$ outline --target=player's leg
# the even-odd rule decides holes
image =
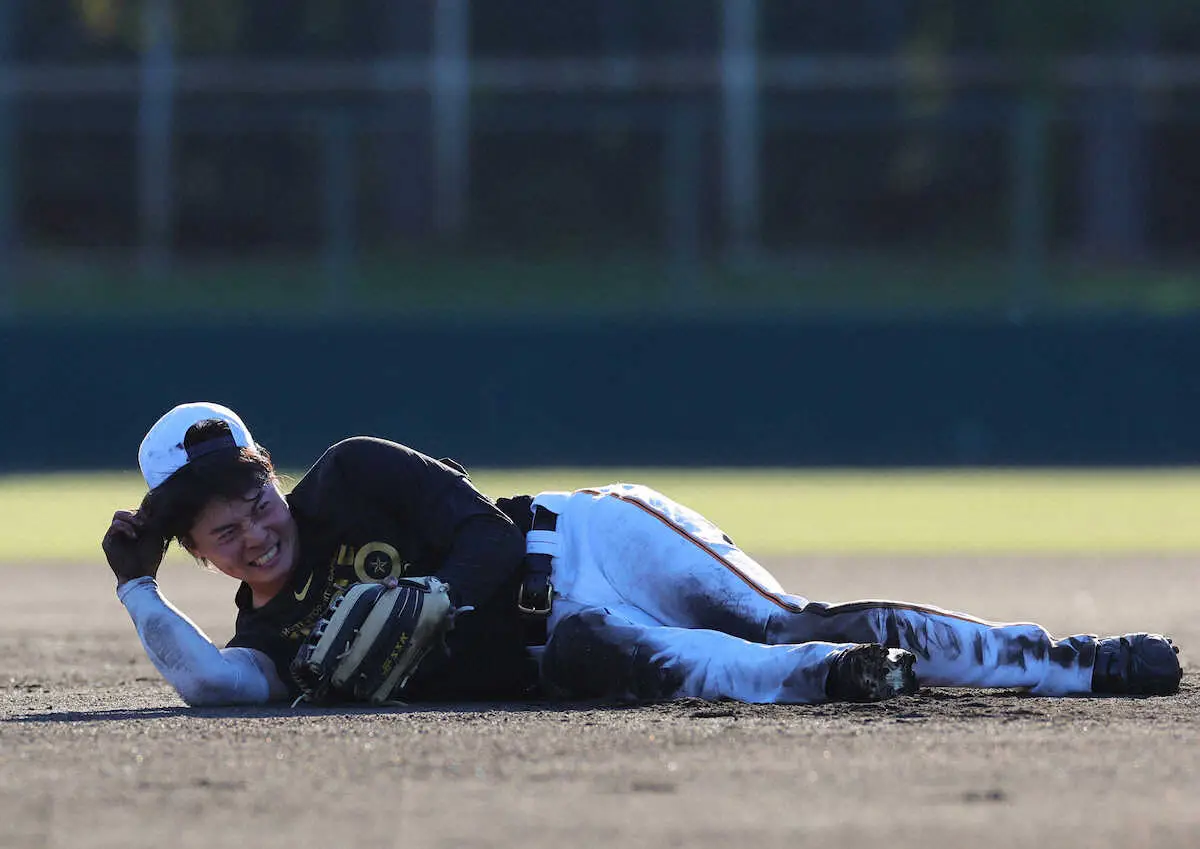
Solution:
[[[1100,640],[1088,634],[1057,640],[1036,624],[995,623],[929,606],[877,601],[830,606],[785,593],[777,580],[703,516],[646,487],[623,485],[576,493],[553,504],[565,517],[563,543],[572,556],[555,561],[555,584],[563,594],[597,605],[632,605],[665,625],[715,630],[765,644],[834,643],[879,643],[913,652],[917,657],[917,674],[924,683],[952,686],[1026,687],[1045,694],[1100,692],[1172,692],[1181,674],[1172,646],[1154,634]]]
[[[685,698],[728,699],[756,703],[818,703],[831,698],[868,701],[916,691],[911,655],[894,651],[892,660],[882,647],[846,646],[813,641],[800,645],[770,645],[748,641],[714,630],[661,626],[637,608],[590,607],[560,600],[547,645],[541,655],[542,681],[548,692],[563,698],[604,698],[639,701]]]
[[[719,631],[754,642],[768,643],[773,613],[782,610],[800,611],[808,600],[786,594],[772,574],[739,549],[718,527],[694,511],[644,486],[617,485],[567,494],[542,493],[534,502],[559,513],[558,532],[561,547],[555,559],[553,576],[556,595],[594,606],[634,607],[649,615],[657,624]]]
[[[590,681],[602,666],[624,670],[616,681],[651,681],[647,684],[602,688],[603,694],[640,698],[646,691],[660,698],[664,689],[658,682],[664,661],[671,675],[683,675],[681,682],[664,690],[698,697],[726,697],[749,701],[875,700],[914,690],[913,657],[907,652],[808,641],[807,645],[769,646],[765,638],[768,617],[757,606],[745,580],[720,572],[714,576],[708,558],[697,564],[697,538],[735,550],[719,530],[694,513],[642,487],[623,486],[597,491],[540,494],[535,503],[558,513],[553,572],[555,600],[550,619],[552,669],[568,669]],[[745,557],[746,565],[764,582],[775,581],[766,571]],[[589,687],[573,686],[571,692],[590,692]],[[592,656],[610,659],[598,665]]]
[[[786,611],[773,615],[768,629],[771,641],[783,642],[836,639],[879,642],[911,651],[917,656],[916,671],[921,682],[928,685],[1029,688],[1048,695],[1090,692],[1097,642],[1094,636],[1085,635],[1056,640],[1043,628],[1033,623],[994,623],[933,607],[885,601],[863,601],[837,605],[810,603],[799,611]]]
[[[799,611],[773,612],[768,630],[770,642],[814,640],[873,640],[913,652],[917,656],[916,671],[922,683],[930,685],[1027,688],[1044,695],[1095,693],[1175,693],[1182,675],[1175,646],[1162,635],[1139,634],[1102,638],[1087,634],[1057,639],[1035,623],[997,623],[930,606],[888,601],[860,601],[833,605],[811,602]]]

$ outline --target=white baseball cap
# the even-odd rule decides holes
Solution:
[[[211,402],[194,402],[177,406],[162,416],[150,429],[142,440],[138,454],[139,466],[149,488],[153,490],[190,461],[222,448],[245,447],[255,449],[255,443],[248,429],[237,414],[227,407]],[[229,425],[229,433],[193,446],[189,449],[184,447],[185,434],[194,425],[205,420],[221,420]]]

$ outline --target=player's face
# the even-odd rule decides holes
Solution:
[[[235,500],[213,499],[199,515],[192,528],[190,552],[195,556],[203,558],[222,573],[244,581],[251,587],[256,603],[264,602],[285,586],[295,563],[298,544],[298,532],[285,499],[273,481],[263,487],[248,492],[244,498]]]

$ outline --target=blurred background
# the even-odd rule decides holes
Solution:
[[[368,431],[477,464],[858,466],[1194,464],[1200,456],[1200,387],[1192,372],[1200,357],[1200,252],[1194,206],[1200,175],[1200,6],[1181,0],[829,0],[403,0],[0,0],[0,470],[131,466],[140,434],[171,404],[203,397],[233,405],[286,464],[303,465],[337,437]]]

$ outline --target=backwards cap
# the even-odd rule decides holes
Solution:
[[[148,431],[141,443],[138,454],[139,466],[149,488],[154,489],[189,462],[217,450],[238,447],[255,448],[255,443],[248,429],[236,413],[224,406],[209,402],[196,402],[178,405],[161,417]],[[205,420],[219,420],[227,423],[228,429],[214,438],[185,449],[184,443],[186,432],[194,425]]]

